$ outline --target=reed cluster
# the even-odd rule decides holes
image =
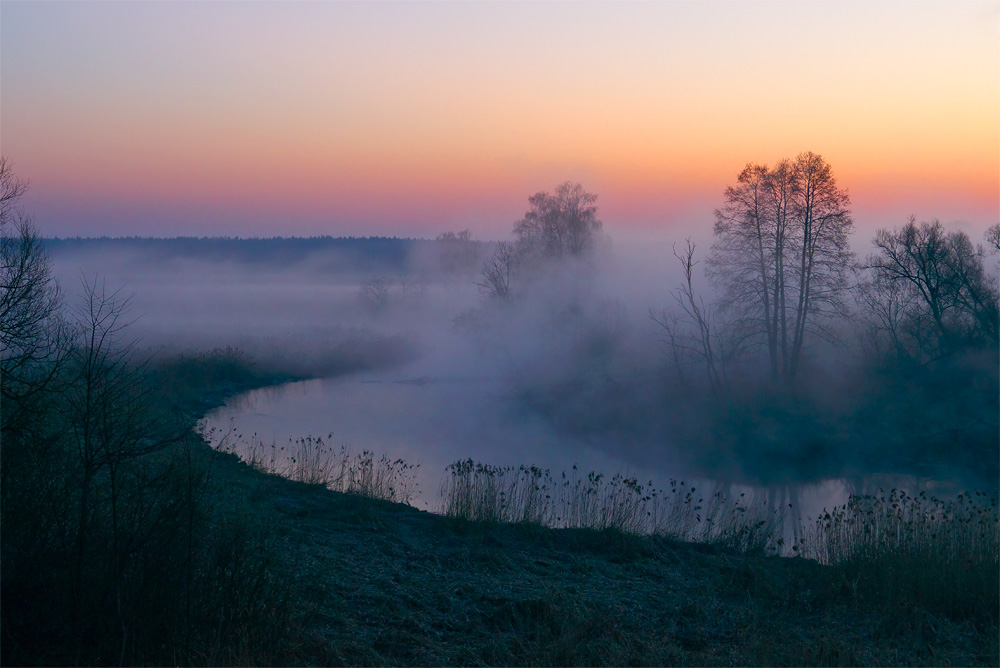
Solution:
[[[322,485],[334,491],[407,504],[413,499],[418,486],[415,473],[419,465],[410,464],[401,459],[391,459],[385,455],[378,457],[371,451],[354,452],[348,445],[335,443],[332,433],[325,438],[309,436],[289,439],[285,445],[278,445],[276,441],[265,442],[255,433],[248,438],[230,431],[223,433],[213,429],[202,435],[218,450],[237,455],[251,466],[263,472],[310,484]]]
[[[849,588],[890,608],[906,611],[917,606],[935,609],[954,618],[967,618],[995,625],[1000,607],[1000,528],[997,499],[982,492],[961,492],[953,499],[944,499],[922,492],[914,496],[902,490],[893,489],[888,493],[854,496],[844,505],[825,512],[817,521],[811,543],[819,560],[842,569]]]
[[[594,471],[583,475],[576,466],[556,477],[548,470],[533,466],[506,467],[483,464],[469,459],[449,464],[441,490],[441,513],[451,518],[488,523],[526,523],[558,528],[613,529],[626,533],[668,536],[684,540],[726,545],[745,553],[775,553],[779,550],[785,517],[781,509],[769,507],[766,499],[745,492],[731,498],[720,490],[708,495],[682,481],[671,480],[669,491],[620,473],[608,478]]]

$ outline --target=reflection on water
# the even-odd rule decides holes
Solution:
[[[231,429],[248,436],[254,433],[261,441],[282,443],[301,436],[333,434],[333,440],[356,451],[367,450],[418,465],[418,495],[414,502],[419,507],[434,508],[446,466],[456,460],[472,458],[498,465],[533,464],[555,470],[568,468],[575,463],[586,470],[615,471],[628,466],[590,446],[556,434],[552,427],[536,417],[518,414],[503,397],[502,382],[486,378],[445,378],[408,374],[404,370],[299,382],[252,391],[236,397],[204,418],[203,428],[225,432]]]
[[[614,447],[599,447],[558,432],[540,417],[522,412],[508,398],[503,381],[481,377],[443,377],[431,375],[417,363],[406,368],[330,379],[309,380],[256,390],[234,397],[226,405],[208,414],[201,424],[205,432],[214,428],[217,434],[233,432],[267,443],[284,443],[300,437],[332,434],[333,442],[358,452],[365,450],[416,465],[417,492],[411,503],[421,508],[439,510],[438,494],[448,465],[458,460],[471,459],[498,466],[532,465],[558,473],[577,465],[580,470],[601,472],[609,477],[619,472],[666,489],[671,479],[682,477],[663,452],[657,460],[630,461],[614,455]],[[762,489],[732,481],[708,480],[690,475],[687,483],[733,498],[745,493],[766,499],[768,508],[786,508],[788,535],[797,535],[799,526],[810,526],[823,509],[845,504],[851,494],[873,494],[896,487],[914,494],[924,491],[950,497],[962,489],[958,482],[897,475],[838,478]]]

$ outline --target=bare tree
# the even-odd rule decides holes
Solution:
[[[884,321],[886,310],[892,306],[895,324],[886,330],[898,355],[918,360],[927,360],[950,354],[968,345],[997,345],[1000,336],[998,322],[998,280],[985,269],[985,249],[974,247],[967,234],[960,231],[947,232],[938,221],[918,224],[912,216],[907,224],[895,230],[880,229],[875,239],[876,252],[868,257],[865,264],[870,271],[871,294],[868,299],[868,313]]]
[[[818,155],[809,152],[798,155],[793,166],[792,214],[798,264],[797,295],[794,313],[794,333],[788,377],[793,380],[799,366],[806,331],[831,339],[829,332],[821,322],[824,317],[847,315],[844,296],[848,287],[848,271],[854,256],[849,249],[849,235],[854,230],[849,208],[850,201],[847,192],[839,188],[830,166]]]
[[[704,365],[705,373],[713,393],[718,397],[728,389],[728,378],[726,373],[727,345],[714,323],[711,309],[696,293],[694,286],[694,268],[699,263],[694,260],[696,246],[687,238],[685,250],[679,254],[674,246],[673,255],[680,263],[685,275],[684,281],[671,295],[685,317],[680,317],[665,310],[658,314],[651,311],[649,316],[664,330],[665,340],[670,350],[672,362],[682,383],[686,382],[685,366],[694,362]]]
[[[26,180],[18,178],[14,173],[12,163],[4,156],[0,156],[0,221],[5,222],[12,218],[15,212],[19,212],[19,200],[27,191],[29,185]]]
[[[738,185],[726,189],[724,205],[715,212],[715,240],[708,262],[708,274],[722,290],[722,306],[748,339],[758,339],[767,352],[771,381],[794,382],[808,335],[834,340],[828,324],[832,317],[844,315],[851,254],[847,240],[853,228],[847,192],[839,188],[830,166],[820,156],[806,151],[793,161],[783,160],[773,167],[751,163],[738,175]]]
[[[19,404],[32,395],[44,389],[55,376],[65,340],[65,330],[60,317],[61,293],[51,274],[50,263],[33,222],[20,208],[19,201],[27,189],[27,183],[14,176],[11,164],[6,158],[0,156],[0,366],[3,378],[0,388],[4,399]]]
[[[726,188],[724,206],[716,211],[715,242],[708,263],[708,274],[723,287],[722,306],[734,316],[734,325],[751,336],[764,334],[768,352],[772,379],[777,380],[780,370],[787,369],[788,333],[785,316],[783,269],[786,252],[784,221],[779,217],[774,196],[784,193],[775,174],[787,175],[790,168],[785,161],[773,172],[765,166],[749,163],[739,175],[737,186]]]
[[[513,242],[500,241],[484,263],[481,273],[481,278],[477,285],[483,295],[490,299],[502,301],[507,301],[511,298],[512,280],[520,259],[517,247]]]
[[[20,199],[27,190],[27,182],[17,178],[8,159],[0,156],[0,521],[4,537],[0,544],[5,571],[9,566],[12,573],[38,559],[67,536],[66,509],[62,495],[64,471],[68,468],[60,443],[61,424],[53,408],[54,398],[63,385],[59,373],[65,359],[67,336],[60,314],[60,291],[52,277],[49,262],[33,223],[20,207]],[[6,605],[9,581],[5,573],[3,594]]]
[[[506,302],[513,296],[512,286],[515,278],[539,270],[549,260],[566,257],[584,257],[594,249],[603,223],[597,218],[596,194],[588,193],[579,183],[565,182],[557,187],[553,193],[539,192],[529,198],[530,207],[522,219],[514,224],[515,242],[499,242],[483,265],[477,285],[485,297]]]
[[[76,332],[68,363],[71,379],[59,398],[68,425],[71,446],[80,475],[78,506],[79,518],[74,579],[74,607],[77,614],[91,529],[94,525],[96,478],[102,473],[107,476],[107,485],[101,487],[108,503],[112,543],[111,575],[118,595],[121,584],[119,576],[125,556],[122,543],[121,490],[123,469],[138,459],[165,446],[177,438],[164,424],[146,376],[146,362],[136,355],[136,340],[126,339],[126,330],[132,322],[128,316],[131,297],[118,291],[110,292],[96,279],[84,282],[84,296],[81,304],[74,309]],[[117,614],[123,615],[120,605]]]
[[[527,254],[539,254],[546,257],[580,256],[594,248],[596,237],[602,227],[602,223],[598,218],[597,195],[585,191],[579,183],[566,182],[556,187],[554,193],[540,192],[529,198],[530,208],[522,219],[515,224],[514,230],[518,243]]]
[[[861,272],[855,288],[856,297],[863,314],[862,320],[868,345],[876,360],[883,360],[891,355],[898,359],[910,358],[909,352],[903,344],[906,314],[911,301],[908,291],[901,282],[892,280],[882,272]]]
[[[989,248],[994,252],[1000,251],[1000,222],[989,227],[985,235],[985,238]]]
[[[360,297],[363,303],[370,309],[374,311],[382,311],[389,303],[391,295],[391,283],[389,279],[381,276],[376,276],[362,284],[360,292]]]

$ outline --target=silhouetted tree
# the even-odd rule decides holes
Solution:
[[[650,317],[663,329],[673,365],[682,384],[686,383],[685,367],[692,364],[703,365],[709,385],[714,395],[718,397],[726,391],[729,383],[725,367],[731,350],[713,319],[712,310],[696,292],[694,285],[694,268],[699,263],[694,260],[696,246],[688,238],[684,251],[679,253],[674,246],[673,254],[681,264],[685,281],[671,294],[684,316],[679,316],[665,309],[660,314],[650,311]]]
[[[17,177],[14,173],[12,163],[4,156],[0,156],[0,221],[6,222],[13,219],[14,213],[22,213],[19,209],[19,201],[28,189],[28,182]]]
[[[68,366],[71,381],[60,398],[80,476],[78,505],[79,513],[79,531],[77,535],[74,596],[79,598],[92,528],[95,521],[95,478],[100,474],[108,476],[102,488],[107,503],[111,540],[108,578],[116,589],[121,586],[122,542],[121,495],[124,469],[132,462],[165,446],[171,439],[163,425],[145,371],[145,362],[137,357],[135,340],[125,339],[125,333],[132,321],[127,318],[131,297],[123,295],[119,291],[107,292],[102,281],[85,282],[82,303],[75,309],[76,323],[75,340],[70,352]]]
[[[512,242],[500,241],[484,263],[481,273],[481,280],[476,284],[483,295],[490,299],[505,301],[509,300],[511,293],[511,282],[519,261],[519,256],[516,245]]]
[[[266,544],[264,530],[252,529],[244,511],[217,506],[219,490],[209,478],[212,458],[198,452],[207,448],[190,433],[191,420],[183,413],[163,414],[178,396],[158,394],[164,376],[151,375],[128,335],[128,298],[94,281],[85,284],[83,301],[64,318],[60,318],[58,292],[34,227],[16,204],[26,185],[13,177],[8,161],[0,159],[0,221],[4,224],[0,294],[2,347],[0,418],[0,652],[4,665],[135,665],[207,661],[234,663],[247,659],[245,639],[286,632],[287,624],[270,622],[281,602],[268,593],[277,554]],[[177,384],[181,391],[204,392],[204,386],[193,382]],[[186,434],[184,450],[165,447]],[[228,515],[239,517],[242,525],[229,528]],[[262,657],[256,663],[274,663]]]
[[[988,246],[995,252],[1000,250],[1000,222],[989,227],[985,236]]]
[[[522,219],[515,223],[514,230],[519,245],[526,254],[539,254],[547,257],[580,256],[591,250],[602,227],[602,223],[597,217],[596,195],[585,191],[580,184],[568,181],[556,187],[554,193],[540,192],[529,198],[530,208]]]
[[[773,167],[751,163],[738,175],[738,185],[726,189],[724,205],[715,212],[715,240],[708,261],[709,274],[722,291],[722,308],[732,315],[734,324],[749,338],[757,338],[767,351],[771,380],[792,383],[800,367],[803,349],[809,335],[831,340],[830,319],[846,314],[847,272],[852,259],[848,239],[853,227],[847,191],[839,188],[831,167],[818,155],[806,151],[792,160],[783,160]]]
[[[530,207],[522,219],[514,224],[515,242],[499,242],[483,265],[480,280],[477,284],[486,298],[506,301],[511,297],[513,281],[516,276],[528,274],[545,266],[547,262],[559,258],[578,258],[586,256],[594,250],[603,223],[597,217],[596,195],[589,193],[578,183],[566,182],[557,187],[553,193],[539,192],[529,198]]]
[[[864,289],[868,311],[881,327],[880,331],[889,337],[898,356],[917,360],[932,359],[951,354],[967,346],[998,346],[998,279],[985,269],[985,249],[973,245],[967,234],[960,231],[946,231],[939,221],[918,224],[912,216],[907,224],[895,230],[879,229],[874,242],[877,250],[865,262],[871,273]]]
[[[5,413],[5,421],[17,420],[14,411],[27,408],[27,402],[32,395],[44,390],[56,375],[67,334],[60,318],[61,293],[51,274],[50,264],[32,220],[20,209],[19,200],[27,189],[27,182],[15,177],[10,161],[0,156],[0,368],[2,372],[0,391],[8,409]]]

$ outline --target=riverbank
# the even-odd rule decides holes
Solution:
[[[404,506],[337,494],[296,482],[260,479],[252,495],[254,512],[271,516],[299,577],[296,593],[305,614],[292,663],[394,665],[997,665],[997,632],[974,620],[957,620],[920,608],[894,610],[864,597],[838,570],[801,559],[747,557],[722,549],[626,535],[614,531],[554,530],[513,525],[480,525],[452,521]]]
[[[133,449],[113,450],[101,440],[98,465],[80,459],[57,392],[44,402],[34,430],[6,431],[20,440],[4,440],[2,655],[3,665],[998,665],[996,547],[969,552],[964,541],[948,554],[884,547],[838,565],[744,553],[721,544],[700,544],[609,529],[552,529],[533,523],[508,524],[435,515],[404,505],[270,475],[212,447],[192,430],[199,418],[234,394],[298,378],[258,366],[236,349],[155,360],[136,381],[137,413],[100,412]],[[996,520],[975,530],[995,536]],[[855,527],[849,514],[831,521]]]
[[[230,456],[214,455],[214,492],[260,532],[258,557],[265,558],[273,621],[255,642],[247,663],[357,665],[998,665],[996,613],[946,614],[930,606],[878,599],[847,571],[806,560],[743,555],[727,549],[609,531],[548,529],[531,525],[501,525],[453,520],[397,504],[337,492],[260,473]],[[224,393],[216,391],[201,396],[199,407],[221,399]]]

